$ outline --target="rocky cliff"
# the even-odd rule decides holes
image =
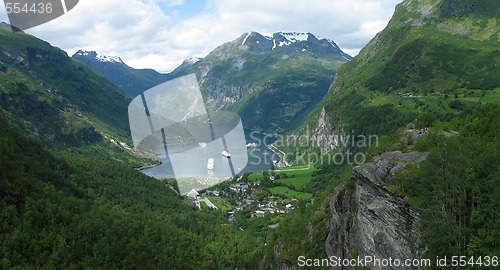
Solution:
[[[326,111],[324,107],[323,107],[319,116],[316,128],[315,128],[312,141],[313,147],[319,147],[322,155],[323,155],[334,149],[338,149],[341,145],[342,137],[346,136],[342,129],[342,125],[340,121],[337,125],[332,125],[330,118]]]
[[[382,186],[394,183],[394,175],[408,164],[417,165],[427,157],[427,153],[412,152],[404,153],[398,151],[386,153],[375,157],[373,162],[364,164],[353,169],[352,179],[355,184],[338,187],[330,201],[331,216],[329,226],[330,232],[326,241],[326,251],[329,257],[336,256],[340,259],[373,256],[379,259],[410,259],[421,258],[424,251],[421,238],[416,225],[420,216],[410,208],[406,200],[399,196],[390,193]],[[400,267],[392,268],[367,265],[367,269],[400,269]]]

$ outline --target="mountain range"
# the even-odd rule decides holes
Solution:
[[[112,82],[125,91],[129,96],[134,97],[140,94],[146,90],[164,82],[168,80],[171,77],[167,74],[161,74],[152,69],[134,69],[125,64],[120,57],[113,57],[101,55],[94,51],[86,51],[80,50],[72,56],[72,58],[80,61],[89,67],[103,74]]]
[[[207,108],[212,112],[223,109],[240,113],[245,128],[277,133],[289,131],[296,127],[304,120],[311,110],[325,95],[338,67],[352,58],[345,53],[331,40],[318,38],[310,33],[276,33],[268,36],[253,32],[249,32],[230,42],[225,43],[212,51],[206,57],[189,59],[169,74],[160,74],[150,70],[138,70],[128,67],[118,58],[102,56],[94,52],[79,51],[72,57],[87,64],[92,68],[103,73],[106,77],[120,86],[130,95],[134,96],[143,91],[155,81],[166,80],[193,73],[198,77]]]

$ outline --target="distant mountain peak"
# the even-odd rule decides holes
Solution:
[[[88,57],[93,58],[98,61],[101,62],[105,62],[118,63],[125,64],[121,58],[116,56],[108,56],[102,55],[98,53],[95,51],[91,51],[79,50],[74,56],[84,57]]]
[[[305,41],[309,41],[308,40],[310,36],[314,36],[313,34],[300,32],[287,32],[289,33],[281,32],[276,33],[284,37],[291,42]]]
[[[190,64],[194,64],[198,62],[202,59],[204,58],[198,57],[192,57],[187,59],[183,62]]]
[[[134,97],[146,90],[167,80],[168,75],[159,73],[157,71],[150,69],[135,69],[125,64],[120,57],[102,55],[94,51],[79,50],[71,57],[80,61],[96,71],[100,72],[108,78],[112,82],[124,90],[129,96]]]
[[[332,53],[340,54],[345,60],[350,60],[353,58],[342,51],[338,45],[332,40],[325,38],[321,38],[311,33],[299,32],[278,32],[271,34],[263,34],[256,32],[247,32],[240,36],[241,37],[234,42],[240,43],[237,45],[244,49],[252,47],[260,51],[271,51],[282,48],[283,49],[290,48],[297,51],[307,52],[311,46],[321,47],[325,50],[329,51]]]

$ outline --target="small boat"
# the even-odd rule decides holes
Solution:
[[[254,142],[250,143],[249,143],[245,146],[248,148],[253,148],[257,147],[257,144]]]
[[[231,155],[227,150],[223,150],[225,151],[222,151],[222,156],[227,157],[225,158],[230,158],[231,156]]]
[[[214,160],[213,158],[209,158],[207,164],[207,169],[209,170],[213,170],[214,168]]]
[[[208,144],[205,142],[200,142],[199,145],[200,147],[205,148]]]

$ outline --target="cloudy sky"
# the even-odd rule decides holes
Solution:
[[[79,49],[92,50],[108,56],[119,56],[129,65],[136,68],[153,68],[162,72],[169,72],[182,63],[185,58],[204,56],[223,42],[236,39],[245,32],[254,31],[262,33],[287,32],[309,32],[321,37],[332,39],[346,52],[354,56],[374,35],[385,27],[400,0],[209,0],[80,0],[79,4],[66,14],[50,22],[25,31],[64,49],[70,56]],[[8,21],[5,11],[2,7],[0,14],[0,21]]]

